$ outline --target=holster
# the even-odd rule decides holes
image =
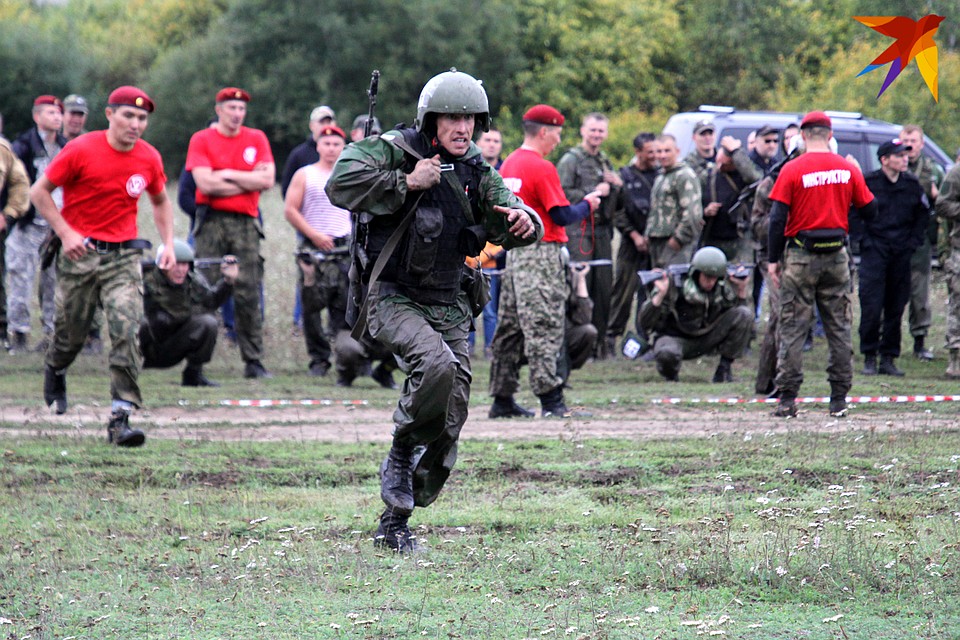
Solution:
[[[50,265],[54,263],[58,255],[62,245],[62,241],[52,228],[49,228],[45,237],[38,250],[40,257],[42,269],[47,269]]]

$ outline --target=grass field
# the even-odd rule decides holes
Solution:
[[[730,430],[707,437],[683,437],[699,411],[688,406],[671,437],[588,438],[572,422],[560,437],[536,436],[537,421],[524,422],[524,440],[515,439],[516,422],[504,422],[502,434],[472,439],[468,420],[457,468],[436,505],[416,512],[411,522],[428,551],[408,558],[379,552],[370,544],[380,506],[375,474],[385,446],[367,441],[316,442],[299,437],[297,427],[329,419],[322,409],[304,408],[281,441],[151,438],[141,450],[116,450],[97,438],[71,434],[69,420],[56,422],[41,410],[40,354],[0,357],[0,593],[0,638],[572,638],[943,639],[960,637],[960,437],[955,403],[858,406],[850,421],[825,431],[825,407],[814,408],[784,429],[762,406],[703,407],[701,423],[734,423]],[[178,419],[188,425],[198,403],[229,398],[295,398],[362,399],[382,415],[385,432],[396,395],[365,380],[348,390],[305,375],[307,360],[301,338],[291,337],[294,234],[282,220],[277,193],[264,198],[267,232],[267,366],[279,375],[270,381],[244,381],[238,352],[221,344],[207,374],[225,384],[221,389],[181,389],[178,370],[146,371],[141,380],[148,409],[133,418],[150,436],[152,410],[187,404]],[[651,365],[620,360],[594,363],[574,374],[567,400],[595,411],[598,423],[675,410],[649,404],[656,397],[752,396],[755,355],[735,366],[736,384],[710,385],[715,359],[685,363],[680,384],[662,383]],[[936,282],[933,295],[937,314],[930,345],[939,350],[934,364],[901,358],[907,378],[855,378],[854,395],[956,394],[956,384],[943,380],[943,282]],[[110,411],[105,357],[82,356],[67,376],[73,411],[105,416]],[[807,357],[805,395],[826,395],[823,341]],[[474,360],[473,420],[486,414],[489,364]],[[231,429],[230,408],[220,408],[223,420],[210,428]],[[148,215],[140,221],[143,236],[155,237]],[[517,398],[529,407],[536,401],[526,390]]]

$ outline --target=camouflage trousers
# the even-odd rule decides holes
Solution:
[[[501,295],[497,327],[491,347],[492,353],[489,393],[495,397],[512,396],[518,391],[521,360],[525,354],[529,366],[531,390],[539,397],[561,385],[563,381],[557,370],[557,360],[564,343],[566,283],[561,254],[562,244],[547,242],[541,242],[531,246],[512,249],[507,256],[507,267],[501,282]]]
[[[39,249],[50,227],[30,223],[21,225],[15,223],[6,240],[6,267],[7,289],[8,325],[10,331],[27,334],[31,332],[30,308],[40,263]],[[54,329],[56,278],[56,266],[52,265],[40,273],[40,285],[38,295],[41,305],[41,317],[44,334],[51,334]]]
[[[568,228],[569,240],[567,245],[572,261],[583,261],[605,259],[612,261],[612,250],[613,228],[609,225],[596,225],[590,233],[589,226],[580,225],[572,234]],[[613,294],[613,264],[609,266],[592,266],[586,277],[587,291],[594,304],[591,322],[602,337],[607,334]],[[597,355],[608,355],[600,352],[605,348],[605,342],[601,340],[596,346]]]
[[[617,253],[613,285],[613,295],[611,312],[607,332],[608,336],[620,337],[625,331],[635,296],[637,299],[637,311],[646,299],[646,288],[640,287],[637,271],[650,269],[649,254],[639,252],[631,238],[627,235],[621,235],[621,241]],[[635,326],[639,332],[639,323],[635,317]]]
[[[846,395],[852,386],[853,368],[853,355],[851,331],[852,321],[852,296],[850,270],[847,250],[843,249],[833,253],[819,254],[809,252],[797,247],[790,246],[786,249],[781,278],[780,299],[780,339],[777,382],[782,398],[795,398],[803,381],[802,362],[802,346],[814,321],[814,303],[819,310],[827,340],[829,352],[827,370],[832,396]]]
[[[368,295],[372,296],[368,319],[369,333],[395,355],[400,369],[406,376],[401,388],[401,396],[393,415],[395,446],[415,447],[416,457],[414,464],[413,485],[415,505],[421,507],[428,506],[437,498],[456,461],[459,435],[467,417],[472,372],[469,360],[468,334],[473,326],[466,295],[461,292],[455,305],[421,305],[400,294],[385,293],[386,286],[377,284],[372,287]]]
[[[749,306],[736,306],[721,314],[710,331],[700,336],[683,336],[657,335],[653,350],[658,372],[669,378],[679,373],[682,361],[717,352],[722,356],[734,361],[741,356],[749,341],[753,320],[753,315]]]
[[[947,315],[946,340],[946,348],[951,349],[960,349],[960,248],[954,247],[951,252],[945,264],[944,271],[947,278],[948,298],[946,311]]]
[[[235,306],[235,327],[239,349],[244,362],[259,361],[262,357],[262,344],[263,324],[260,305],[260,288],[263,276],[263,260],[260,255],[260,244],[262,233],[257,219],[248,215],[210,210],[202,227],[195,236],[195,251],[198,258],[217,258],[227,254],[235,255],[239,261],[239,276],[234,286],[233,295]],[[219,265],[213,265],[200,271],[211,282],[216,282],[219,276]]]
[[[649,238],[649,250],[650,260],[652,268],[664,268],[670,265],[690,263],[696,243],[692,243],[682,246],[679,251],[675,251],[667,245],[670,238]]]
[[[141,251],[137,249],[124,249],[101,254],[89,252],[77,261],[71,261],[62,252],[57,260],[58,284],[56,295],[56,316],[54,337],[46,353],[45,363],[56,370],[65,370],[83,348],[98,302],[104,310],[111,343],[109,362],[112,399],[127,401],[139,407],[142,401],[138,380],[141,358],[139,339],[140,322],[143,315],[143,290],[140,261]]]
[[[349,265],[347,261],[334,260],[317,264],[315,268],[316,283],[310,287],[304,286],[302,270],[299,281],[303,311],[304,338],[311,366],[321,363],[329,363],[332,351],[329,336],[347,327],[345,317],[349,284],[347,272]],[[328,312],[330,322],[328,329],[324,330],[322,313],[325,308]],[[316,251],[312,245],[303,245],[300,251]]]
[[[911,335],[915,337],[926,336],[933,320],[930,305],[930,285],[932,252],[930,240],[925,236],[924,243],[911,256],[910,266],[909,329]]]
[[[779,346],[779,323],[780,289],[776,287],[768,280],[766,291],[769,303],[768,316],[765,331],[758,355],[758,369],[755,384],[755,391],[759,394],[766,394],[770,392],[770,386],[774,383],[777,373],[777,361]],[[757,270],[766,275],[768,262],[764,260],[757,263]]]
[[[211,361],[217,340],[219,324],[217,319],[213,314],[203,313],[194,315],[176,329],[163,333],[153,330],[145,318],[141,322],[139,335],[144,368],[165,368],[174,366],[183,360],[187,360],[187,366],[199,367]]]

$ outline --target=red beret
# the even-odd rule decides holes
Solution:
[[[48,105],[52,105],[58,107],[62,114],[63,112],[63,107],[62,103],[58,97],[51,95],[41,95],[35,99],[33,105],[35,106]]]
[[[800,126],[801,129],[808,127],[821,127],[832,128],[832,122],[828,115],[822,111],[812,111],[805,115]]]
[[[546,104],[539,104],[529,109],[523,116],[523,121],[529,121],[552,126],[560,126],[564,124],[565,120],[564,116],[556,109]]]
[[[137,87],[131,86],[122,86],[115,89],[109,96],[106,103],[111,106],[130,106],[142,109],[149,113],[153,112],[155,107],[154,103],[146,93]]]
[[[250,94],[242,89],[234,87],[227,87],[222,89],[217,93],[215,101],[218,103],[231,100],[240,100],[248,103],[251,99]]]
[[[343,130],[336,126],[332,125],[326,125],[320,129],[318,137],[331,136],[338,136],[346,140],[346,136]]]

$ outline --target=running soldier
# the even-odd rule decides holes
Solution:
[[[468,352],[468,335],[484,301],[483,292],[467,296],[480,288],[463,264],[467,255],[478,255],[486,238],[507,248],[534,243],[544,234],[539,217],[506,188],[500,176],[481,158],[473,137],[490,126],[488,98],[479,80],[454,69],[435,76],[424,87],[419,98],[415,126],[372,136],[346,146],[325,188],[333,204],[358,215],[358,231],[353,240],[359,277],[369,290],[354,331],[362,331],[365,313],[369,334],[392,350],[406,376],[394,416],[393,444],[381,467],[381,498],[385,504],[374,543],[401,553],[415,551],[418,545],[407,524],[415,507],[427,507],[437,498],[455,463],[460,432],[466,420],[472,375]]]

